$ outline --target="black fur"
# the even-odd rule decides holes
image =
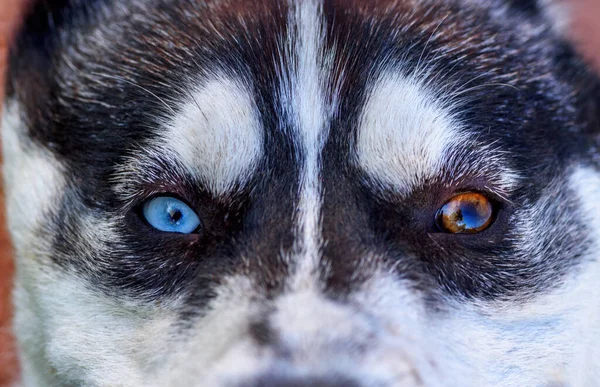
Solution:
[[[517,10],[525,13],[530,16],[539,16],[541,12],[541,8],[540,8],[538,0],[508,0],[508,4],[512,7]]]

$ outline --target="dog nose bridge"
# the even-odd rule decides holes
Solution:
[[[264,374],[251,381],[246,381],[240,384],[239,387],[262,387],[266,386],[289,387],[359,387],[360,385],[356,381],[344,376],[333,375],[331,376],[311,376],[307,377],[288,375],[284,375],[276,371],[272,371]]]
[[[282,295],[276,300],[270,314],[261,316],[259,323],[250,328],[255,343],[270,357],[270,365],[242,385],[323,386],[352,386],[375,385],[387,386],[400,385],[409,387],[422,385],[417,366],[406,353],[403,348],[387,344],[386,339],[394,341],[393,334],[386,329],[381,321],[358,307],[349,303],[329,299],[323,294],[313,289],[303,290]]]
[[[280,331],[280,339],[292,345],[305,342],[307,340],[333,342],[346,339],[357,343],[374,334],[375,328],[372,322],[362,313],[354,309],[350,305],[326,298],[316,288],[302,290],[292,294],[283,295],[277,304],[277,310],[272,317],[273,326]]]
[[[349,306],[326,298],[313,288],[306,288],[299,291],[285,294],[279,297],[269,313],[263,313],[250,324],[249,332],[252,338],[259,346],[275,348],[276,355],[283,358],[290,359],[298,356],[302,357],[312,351],[316,354],[323,352],[330,352],[338,350],[343,353],[342,347],[352,347],[356,352],[364,347],[367,341],[373,339],[376,333],[375,325],[363,314]]]

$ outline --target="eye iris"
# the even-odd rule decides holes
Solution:
[[[465,193],[455,197],[448,202],[438,211],[437,220],[438,224],[442,230],[451,233],[477,233],[486,229],[491,223],[493,215],[493,206],[489,199],[484,195],[477,193]]]
[[[184,202],[169,196],[154,197],[143,205],[143,215],[148,223],[153,227],[158,230],[166,232],[175,233],[190,234],[197,230],[201,223],[197,214],[188,206]]]

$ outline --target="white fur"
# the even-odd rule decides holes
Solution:
[[[158,378],[158,385],[200,385],[222,386],[246,382],[265,372],[306,377],[340,375],[371,385],[416,385],[419,380],[426,381],[430,387],[442,386],[442,369],[436,369],[429,360],[439,361],[441,357],[434,353],[435,347],[427,343],[422,302],[416,295],[390,277],[384,276],[369,284],[347,304],[338,303],[327,298],[313,287],[295,290],[269,302],[257,295],[245,277],[232,277],[217,291],[218,296],[207,309],[207,314],[197,320],[196,326],[186,333],[185,342],[173,345],[177,349],[165,367],[171,371]],[[292,355],[288,358],[280,358],[272,347],[260,347],[248,337],[248,323],[262,317],[265,309],[275,311],[269,323],[279,340],[279,346]]]
[[[460,125],[452,116],[449,111],[433,93],[429,91],[416,79],[396,74],[386,73],[375,81],[363,111],[358,130],[357,145],[357,157],[359,165],[379,183],[402,194],[407,194],[424,180],[440,173],[446,150],[453,144],[462,140],[463,136]]]
[[[449,311],[449,319],[436,319],[426,322],[433,339],[443,345],[439,352],[448,354],[455,353],[459,362],[450,365],[445,369],[453,369],[459,363],[468,363],[479,379],[478,386],[512,386],[539,385],[543,382],[572,386],[591,386],[600,384],[600,305],[597,301],[600,296],[597,279],[600,274],[600,263],[598,256],[600,241],[600,210],[597,198],[600,193],[600,175],[594,170],[581,167],[575,170],[570,179],[570,185],[582,204],[582,212],[578,215],[586,218],[586,226],[595,231],[593,235],[593,243],[584,259],[582,266],[570,272],[562,285],[548,294],[537,296],[525,302],[479,302],[473,303],[450,301],[446,307]],[[546,203],[542,200],[533,211],[544,211]],[[540,224],[537,231],[538,236],[546,225]]]
[[[36,228],[40,226],[45,214],[52,208],[63,189],[65,184],[62,175],[62,167],[56,159],[47,151],[27,139],[26,125],[23,121],[23,114],[18,104],[13,101],[8,101],[4,106],[1,125],[2,131],[3,169],[4,175],[8,225],[14,242],[17,248],[31,242],[35,237]]]
[[[342,375],[356,380],[368,385],[400,385],[415,385],[419,379],[431,380],[431,387],[441,386],[428,363],[417,360],[424,352],[419,348],[420,342],[411,338],[414,331],[393,331],[387,321],[381,321],[374,317],[382,311],[373,304],[379,301],[380,292],[371,288],[366,295],[370,298],[362,305],[360,297],[352,298],[348,304],[338,303],[311,289],[306,289],[281,297],[277,302],[277,311],[272,320],[273,326],[281,336],[282,345],[293,350],[294,355],[291,361],[295,373],[309,375]],[[419,314],[418,310],[406,308],[408,300],[415,299],[414,293],[408,298],[403,298],[401,294],[408,294],[401,285],[393,289],[402,291],[388,293],[398,296],[396,305],[400,307],[397,311],[403,311],[396,322],[400,324],[413,325],[406,320],[409,314]],[[375,286],[380,288],[386,284],[378,281]]]
[[[480,381],[470,364],[457,361],[455,348],[440,348],[440,342],[435,341],[431,320],[443,320],[445,316],[428,315],[422,296],[412,290],[409,284],[397,279],[397,273],[379,271],[356,292],[351,297],[351,303],[359,310],[370,317],[376,326],[377,335],[372,340],[372,348],[360,361],[365,364],[364,368],[381,377],[390,385],[415,386],[481,386]]]
[[[559,35],[567,37],[569,36],[573,18],[572,19],[573,13],[573,2],[568,0],[538,0],[543,12],[544,16],[553,23],[553,28]]]
[[[14,326],[17,335],[24,386],[43,385],[54,379],[46,361],[34,348],[39,348],[44,339],[43,331],[29,328],[28,323],[34,320],[38,310],[36,297],[28,293],[25,288],[33,285],[38,281],[34,278],[24,281],[18,280],[22,272],[20,262],[32,267],[44,265],[52,239],[37,238],[37,234],[42,230],[44,218],[55,206],[64,184],[59,163],[46,151],[27,139],[26,127],[20,106],[14,101],[7,101],[4,107],[2,117],[2,143],[4,163],[3,167],[7,210],[7,219],[17,259],[16,285],[14,300],[16,306]]]
[[[297,72],[290,75],[291,81],[283,84],[291,86],[291,92],[282,89],[283,103],[293,108],[289,112],[294,119],[296,134],[303,157],[303,163],[301,171],[300,200],[298,207],[298,225],[297,254],[295,258],[297,265],[294,287],[310,285],[314,278],[305,283],[306,278],[312,278],[318,264],[319,254],[322,242],[320,232],[321,185],[320,180],[321,153],[328,134],[328,117],[324,99],[325,88],[324,83],[326,67],[323,56],[323,35],[322,4],[315,0],[302,2],[293,2],[291,6],[290,25],[297,26],[297,36],[288,36],[289,41],[297,44],[296,51],[291,54],[296,61]]]
[[[186,170],[192,173],[212,192],[216,195],[226,194],[238,184],[242,184],[246,182],[254,169],[263,152],[263,133],[258,111],[250,91],[241,81],[223,76],[219,76],[192,87],[191,95],[176,108],[177,113],[166,125],[166,129],[160,133],[160,140],[149,146],[150,152],[161,153],[163,157],[174,158],[183,164]]]
[[[17,306],[15,321],[16,332],[23,348],[22,353],[28,367],[24,371],[24,385],[29,386],[43,386],[57,383],[57,376],[62,383],[80,383],[84,381],[100,386],[142,386],[148,373],[163,361],[171,327],[175,313],[165,313],[168,308],[164,306],[127,305],[89,289],[89,286],[72,274],[60,274],[22,260],[19,265],[15,298]]]
[[[259,316],[261,310],[259,305],[265,300],[253,289],[251,281],[241,275],[223,280],[223,285],[216,290],[217,296],[210,304],[203,315],[195,321],[191,328],[171,344],[170,357],[163,368],[157,368],[155,373],[149,376],[147,382],[155,382],[157,386],[194,386],[199,385],[216,386],[227,380],[236,380],[266,367],[272,359],[269,355],[260,351],[248,336],[248,323]]]
[[[451,310],[449,319],[438,319],[428,322],[432,339],[444,345],[437,350],[441,353],[457,355],[456,362],[448,364],[444,369],[453,370],[461,363],[469,365],[478,377],[480,386],[511,386],[538,385],[542,382],[573,386],[593,386],[600,382],[598,371],[598,333],[600,321],[600,309],[594,301],[599,295],[593,279],[600,275],[600,266],[597,261],[584,266],[580,275],[573,274],[564,285],[552,293],[521,304],[513,302],[483,303],[469,304],[454,302],[446,307]]]

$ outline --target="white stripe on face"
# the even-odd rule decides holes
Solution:
[[[65,181],[63,175],[63,168],[53,155],[45,149],[36,145],[28,138],[26,125],[23,121],[21,109],[16,101],[8,101],[4,106],[1,125],[2,131],[2,146],[4,161],[3,167],[7,205],[7,218],[14,246],[19,255],[24,254],[24,250],[31,247],[31,240],[39,240],[35,235],[36,229],[42,226],[48,213],[57,206],[60,195],[64,190]],[[27,257],[35,255],[30,252]]]
[[[296,257],[298,266],[296,280],[293,287],[303,286],[304,279],[311,278],[318,264],[321,244],[320,225],[321,193],[322,188],[319,180],[321,163],[321,156],[328,132],[327,127],[328,123],[324,95],[325,91],[324,80],[327,71],[323,53],[324,33],[321,4],[316,0],[312,0],[297,4],[291,4],[292,11],[290,25],[296,27],[297,36],[290,36],[289,41],[296,43],[295,52],[291,53],[296,63],[297,72],[291,75],[291,92],[282,91],[283,103],[289,103],[293,110],[291,114],[293,118],[303,157],[303,163],[301,170],[300,198],[298,207],[299,219]]]
[[[196,88],[178,110],[178,114],[167,124],[167,130],[157,147],[169,153],[175,153],[177,159],[215,195],[224,194],[231,190],[238,183],[243,184],[256,165],[263,151],[263,136],[257,108],[254,103],[250,91],[237,81],[223,77],[217,77]]]
[[[357,151],[358,163],[368,174],[382,184],[402,194],[407,194],[426,178],[436,176],[440,171],[446,150],[453,143],[459,142],[463,136],[460,130],[460,125],[451,117],[450,113],[437,98],[416,80],[398,75],[385,74],[377,80],[367,100],[358,130]]]

